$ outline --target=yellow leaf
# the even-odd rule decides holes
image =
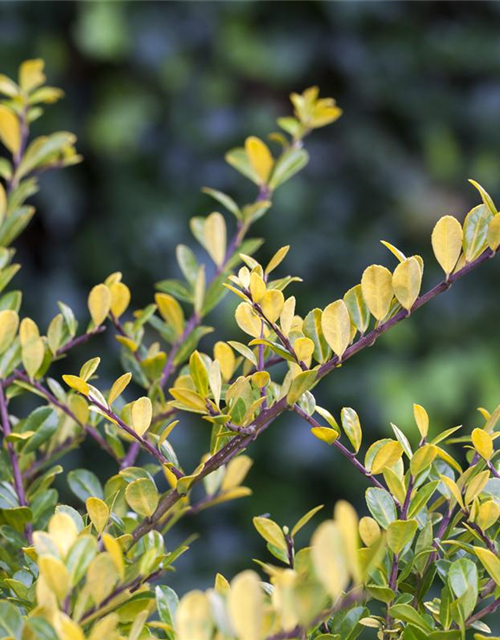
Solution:
[[[264,281],[262,277],[255,271],[250,274],[250,292],[253,302],[259,303],[265,294],[266,292],[266,286]]]
[[[472,442],[474,447],[481,457],[488,461],[490,460],[493,454],[493,441],[491,436],[487,432],[479,428],[475,428],[471,434]]]
[[[339,435],[338,432],[331,428],[327,427],[313,427],[310,432],[318,439],[330,445],[334,443],[338,439]]]
[[[387,530],[387,544],[394,554],[398,555],[413,539],[417,530],[418,525],[416,520],[397,520],[390,523]]]
[[[85,640],[85,635],[79,624],[72,619],[67,615],[59,611],[57,622],[55,625],[59,637],[63,640]]]
[[[393,467],[401,458],[403,451],[401,444],[396,441],[391,441],[384,444],[379,450],[375,456],[371,466],[371,473],[375,475],[380,473],[387,467]]]
[[[42,338],[34,338],[26,343],[22,348],[22,359],[23,365],[28,375],[33,379],[43,362],[45,354],[45,347]]]
[[[46,582],[47,585],[56,596],[59,602],[63,602],[68,592],[70,584],[70,577],[67,569],[61,560],[53,556],[43,555],[38,558],[38,564],[40,572]]]
[[[359,534],[363,542],[366,546],[370,546],[374,543],[380,538],[381,532],[380,526],[378,524],[373,518],[369,517],[362,517],[359,523]]]
[[[496,251],[500,245],[500,213],[494,216],[489,225],[487,238],[489,247],[494,251]]]
[[[417,425],[419,431],[422,438],[426,438],[428,433],[429,425],[429,418],[427,413],[425,409],[420,405],[414,403],[413,408],[415,421]]]
[[[476,521],[483,531],[486,531],[487,529],[495,524],[500,516],[500,507],[495,500],[489,500],[479,505]]]
[[[422,276],[422,271],[416,257],[411,257],[400,263],[396,268],[393,274],[392,281],[392,285],[396,298],[404,309],[410,310],[418,297],[421,288]]]
[[[100,359],[98,356],[87,361],[81,368],[79,374],[80,378],[81,378],[86,382],[91,378],[97,369],[100,363]]]
[[[0,312],[0,354],[4,353],[11,345],[16,335],[19,324],[19,315],[13,310],[6,309],[1,311]]]
[[[434,461],[438,452],[438,448],[431,444],[427,444],[417,449],[410,462],[410,469],[412,474],[416,476],[430,466]]]
[[[287,545],[283,531],[276,522],[268,518],[262,517],[253,517],[253,524],[261,536],[270,544],[281,549],[286,552],[287,550]]]
[[[125,566],[122,548],[121,548],[120,544],[116,538],[105,532],[102,536],[103,543],[106,550],[110,555],[114,563],[120,577],[123,579],[125,572]]]
[[[78,530],[72,518],[64,512],[57,512],[49,519],[48,532],[52,540],[56,545],[62,558],[66,557],[67,553],[77,538],[78,534]]]
[[[115,318],[120,318],[129,306],[131,295],[129,288],[123,283],[118,281],[111,284],[109,288],[111,295],[111,305],[110,309]]]
[[[70,375],[63,375],[62,377],[65,383],[71,388],[80,393],[84,395],[89,395],[90,391],[88,384],[78,376]]]
[[[116,629],[120,619],[117,613],[112,613],[97,621],[93,626],[88,640],[102,640],[104,639],[115,640],[119,637],[116,632]],[[84,639],[83,633],[82,635],[83,640]]]
[[[351,321],[347,306],[343,300],[337,300],[326,307],[321,317],[321,325],[324,336],[328,344],[336,355],[341,359],[350,342],[351,338]]]
[[[280,315],[280,323],[281,329],[284,335],[288,336],[294,319],[295,313],[296,300],[294,296],[292,296],[285,301],[282,311]]]
[[[40,337],[40,333],[37,325],[32,319],[28,318],[24,318],[21,322],[19,329],[19,337],[21,345],[24,346],[31,340],[36,339]]]
[[[293,345],[296,354],[299,360],[304,361],[308,365],[310,364],[311,360],[314,350],[314,342],[309,338],[302,337],[296,339]]]
[[[370,265],[364,272],[362,276],[361,283],[362,293],[369,310],[376,320],[381,321],[388,313],[393,296],[392,279],[392,273],[386,268],[379,265]]]
[[[269,289],[260,301],[260,306],[266,318],[272,323],[276,322],[281,315],[284,305],[284,297],[282,291],[275,289]]]
[[[132,378],[132,373],[128,372],[119,377],[113,384],[109,393],[108,399],[108,403],[111,407],[111,405],[123,392],[130,382]]]
[[[269,178],[274,164],[274,161],[267,145],[257,137],[251,136],[246,139],[245,144],[245,149],[252,168],[258,177],[261,183],[266,184]]]
[[[132,405],[131,414],[132,428],[141,438],[151,425],[152,415],[152,405],[151,401],[148,397],[144,396],[135,401]]]
[[[20,66],[19,71],[19,83],[21,88],[25,93],[29,93],[34,89],[42,85],[46,81],[46,77],[43,72],[44,68],[44,61],[40,59],[25,60]]]
[[[446,486],[462,509],[466,508],[465,507],[462,496],[460,490],[455,482],[450,478],[448,476],[440,475],[440,479]]]
[[[345,406],[341,411],[341,420],[342,426],[356,454],[359,451],[362,440],[362,431],[358,415],[354,409]]]
[[[221,485],[221,490],[226,491],[238,486],[242,483],[251,467],[253,462],[247,455],[240,455],[229,462]]]
[[[98,534],[101,535],[105,528],[108,522],[110,514],[109,506],[102,500],[95,497],[89,497],[86,502],[86,507],[88,515]]]
[[[465,504],[469,504],[482,492],[490,477],[490,473],[488,469],[481,472],[476,475],[468,482],[466,491],[465,496]]]
[[[458,220],[452,216],[447,215],[441,218],[436,224],[432,233],[432,245],[435,257],[447,276],[452,272],[459,258],[462,248],[463,232],[462,227]]]
[[[227,601],[233,627],[239,639],[240,640],[261,640],[262,636],[262,629],[264,618],[264,598],[259,576],[254,572],[249,570],[237,575],[232,581]]]
[[[349,575],[346,552],[344,547],[342,535],[337,525],[332,521],[326,521],[319,526],[312,537],[312,559],[315,572],[318,578],[328,593],[334,601],[338,598],[348,585],[349,579]]]
[[[266,371],[258,371],[252,375],[252,382],[260,389],[262,389],[268,385],[270,381],[270,374]]]
[[[242,301],[237,307],[235,313],[235,318],[238,325],[244,332],[255,338],[260,338],[262,329],[262,320],[257,315],[250,304]]]
[[[203,231],[204,239],[204,245],[207,251],[217,266],[222,266],[224,262],[226,254],[226,236],[227,238],[226,224],[223,216],[219,212],[214,212],[207,217],[205,222]]]
[[[136,342],[135,342],[131,339],[127,337],[119,335],[116,335],[115,338],[119,343],[123,345],[133,353],[137,352],[138,346]]]
[[[286,256],[290,248],[290,245],[285,245],[287,246],[282,247],[276,252],[267,265],[265,269],[265,274],[267,275],[277,268]]]
[[[91,562],[87,572],[87,581],[86,585],[96,605],[99,605],[110,595],[119,576],[116,566],[111,556],[108,552],[103,552],[96,556]]]
[[[180,601],[176,611],[176,634],[177,640],[211,640],[213,636],[213,626],[210,603],[205,593],[196,590],[190,592],[183,597]]]
[[[235,358],[233,350],[227,343],[219,341],[214,346],[214,357],[219,363],[222,376],[225,382],[231,379],[235,366]]]
[[[110,310],[111,304],[111,293],[108,287],[102,283],[94,287],[90,292],[88,299],[88,307],[93,322],[95,326],[100,326],[106,318]]]
[[[12,110],[4,105],[0,105],[0,140],[15,158],[20,151],[21,143],[21,130],[19,120],[18,118]]]
[[[8,201],[7,196],[5,189],[1,183],[0,184],[0,223],[2,222],[5,217],[6,214]]]
[[[488,573],[495,582],[496,584],[500,586],[500,561],[497,556],[488,549],[484,548],[475,547],[474,550],[476,554]]]
[[[172,326],[177,335],[180,336],[184,329],[184,314],[182,308],[176,299],[171,296],[171,295],[163,293],[157,293],[154,297],[160,313],[165,321]]]
[[[340,500],[335,505],[334,514],[335,522],[342,535],[344,545],[346,552],[350,573],[357,583],[361,582],[361,572],[358,555],[358,517],[356,512],[352,505],[344,500]]]
[[[89,416],[89,407],[87,401],[83,397],[78,395],[72,394],[69,399],[68,403],[72,412],[74,413],[77,420],[82,424],[86,424],[88,420]]]

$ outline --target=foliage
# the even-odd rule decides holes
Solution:
[[[415,404],[414,415],[421,440],[415,444],[394,424],[393,437],[371,442],[362,458],[363,430],[355,409],[343,408],[338,422],[328,409],[317,405],[312,390],[325,377],[494,254],[500,245],[500,215],[488,193],[476,183],[482,202],[468,213],[463,224],[449,215],[438,220],[432,235],[432,248],[446,278],[421,295],[424,266],[421,256],[407,256],[388,242],[383,243],[398,262],[393,270],[381,265],[367,266],[359,283],[338,300],[300,316],[287,288],[301,278],[279,273],[290,247],[281,247],[265,266],[253,258],[262,240],[247,238],[251,226],[270,210],[274,192],[309,162],[303,140],[314,130],[334,122],[342,115],[334,100],[321,98],[315,86],[291,97],[295,115],[277,120],[282,132],[269,136],[281,149],[277,155],[260,138],[252,137],[226,155],[227,162],[259,187],[255,202],[241,206],[231,196],[209,187],[203,190],[236,220],[236,235],[228,240],[226,218],[217,211],[191,220],[191,231],[212,261],[200,265],[190,247],[179,245],[177,257],[182,278],[161,281],[153,303],[130,314],[131,291],[116,272],[91,289],[88,299],[89,322],[82,333],[71,307],[61,303],[44,336],[32,318],[20,317],[21,293],[13,290],[0,297],[0,415],[3,437],[0,507],[1,565],[0,638],[57,640],[166,638],[174,640],[354,639],[367,629],[383,639],[462,639],[471,628],[479,640],[490,634],[483,618],[500,606],[500,562],[497,551],[500,492],[494,445],[500,410],[481,409],[482,425],[466,435],[457,426],[429,439],[429,418],[424,408]],[[180,599],[169,586],[153,584],[173,570],[178,557],[189,549],[190,540],[169,551],[163,537],[184,517],[251,493],[243,484],[252,462],[244,452],[281,414],[291,410],[309,425],[312,436],[337,449],[369,483],[365,502],[371,515],[360,519],[348,502],[337,502],[332,517],[316,527],[308,547],[296,547],[296,537],[322,507],[313,508],[290,529],[263,515],[253,519],[256,532],[265,540],[274,563],[257,561],[267,580],[250,569],[228,581],[218,573],[212,590],[190,592]],[[39,173],[79,162],[72,134],[62,132],[29,140],[30,123],[42,115],[41,104],[57,101],[62,92],[46,86],[42,60],[23,62],[17,82],[0,75],[0,138],[10,157],[0,162],[0,203],[1,285],[4,290],[18,270],[11,245],[35,213],[25,201],[36,192]],[[98,381],[99,356],[62,377],[63,384],[49,375],[50,367],[69,352],[109,328],[115,332],[124,372],[108,390]],[[53,482],[65,469],[58,462],[89,436],[116,462],[117,472],[103,485],[87,468],[69,471],[64,479],[81,505],[80,511],[60,503]],[[197,349],[202,338],[212,330],[204,320],[229,291],[240,299],[234,318],[247,339],[216,343],[211,356]],[[185,471],[169,439],[187,412],[198,415],[208,449],[194,470]],[[18,398],[29,394],[41,403],[24,418],[12,413]],[[135,465],[140,450],[152,460],[144,467]],[[451,448],[462,443],[463,457]]]

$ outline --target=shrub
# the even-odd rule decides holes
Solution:
[[[203,190],[235,218],[235,235],[227,241],[226,218],[217,212],[190,220],[192,233],[211,259],[207,265],[199,264],[192,250],[181,244],[176,251],[182,278],[160,281],[154,303],[129,314],[130,291],[117,272],[92,288],[88,297],[90,320],[82,332],[71,309],[62,303],[43,336],[34,320],[20,317],[21,292],[11,290],[0,297],[0,418],[3,441],[0,492],[0,638],[54,640],[166,638],[170,640],[351,640],[359,636],[409,640],[465,638],[469,628],[479,640],[491,632],[483,619],[500,605],[500,562],[498,555],[500,484],[494,449],[500,406],[491,413],[481,408],[481,425],[463,436],[456,426],[428,439],[429,418],[423,406],[413,406],[421,441],[413,443],[393,424],[391,436],[370,444],[362,456],[363,432],[356,410],[345,407],[338,421],[326,408],[318,406],[312,391],[319,381],[493,255],[500,244],[500,217],[490,196],[476,183],[482,202],[466,215],[463,225],[450,215],[439,219],[432,233],[432,248],[446,278],[422,295],[423,260],[384,242],[397,263],[393,271],[379,265],[368,266],[357,285],[328,306],[297,315],[295,298],[284,293],[299,278],[283,275],[281,268],[289,247],[281,247],[265,267],[253,257],[262,241],[248,238],[250,227],[270,209],[273,193],[309,162],[303,141],[311,132],[337,120],[342,113],[333,100],[319,98],[317,87],[291,96],[295,115],[278,119],[282,132],[270,136],[282,149],[275,157],[263,141],[253,136],[226,155],[227,162],[258,186],[255,202],[241,207],[228,195],[210,188]],[[323,507],[315,507],[290,528],[263,516],[254,518],[255,531],[266,541],[271,558],[258,564],[266,580],[250,569],[229,580],[217,573],[213,589],[189,592],[180,599],[164,580],[190,542],[166,552],[163,538],[183,517],[250,494],[243,482],[252,462],[244,452],[280,415],[292,410],[310,427],[311,436],[337,449],[367,481],[366,504],[370,515],[360,518],[346,501],[336,503],[332,516],[315,529],[309,546],[297,547],[296,538]],[[37,190],[40,173],[80,162],[73,135],[65,131],[29,140],[30,123],[42,115],[42,105],[59,100],[61,91],[45,85],[42,60],[22,63],[18,83],[0,75],[0,139],[9,155],[0,164],[0,288],[4,291],[18,270],[11,246],[35,213],[26,202]],[[114,331],[125,373],[106,389],[97,376],[100,358],[94,357],[59,381],[49,376],[51,365],[102,331]],[[64,477],[81,508],[60,504],[53,482],[63,471],[64,454],[92,437],[111,458],[116,470],[104,485],[87,469],[72,470]],[[215,343],[212,356],[197,349],[202,338],[212,330],[204,320],[228,291],[240,299],[234,318],[247,339]],[[184,470],[168,438],[187,412],[199,415],[207,450],[195,470]],[[40,405],[23,418],[14,414],[20,398],[30,394]],[[135,466],[141,450],[151,458],[147,467]]]

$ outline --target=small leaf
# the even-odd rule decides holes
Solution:
[[[370,487],[366,492],[366,500],[368,508],[373,517],[383,529],[387,529],[389,525],[397,519],[396,507],[393,499],[389,493],[383,489],[375,487]]]
[[[284,306],[284,296],[282,292],[276,289],[269,289],[264,295],[260,302],[260,306],[267,320],[273,323],[277,321],[281,314]]]
[[[274,163],[274,161],[267,145],[261,140],[254,136],[246,138],[245,144],[245,148],[250,164],[261,183],[266,184],[271,173]]]
[[[131,412],[131,420],[133,429],[141,438],[149,428],[152,420],[152,405],[151,401],[148,397],[144,396],[135,401],[132,405]]]
[[[375,475],[383,472],[386,467],[392,468],[401,458],[403,451],[403,449],[400,443],[396,441],[390,441],[386,443],[379,449],[374,458],[371,467],[371,473]]]
[[[94,287],[91,291],[88,298],[88,307],[93,322],[95,326],[100,326],[106,318],[111,308],[111,293],[108,287],[102,283]]]
[[[110,510],[106,503],[101,499],[94,497],[89,497],[86,502],[86,508],[90,519],[96,530],[99,535],[103,532],[108,522],[110,515]]]
[[[393,273],[392,284],[395,296],[403,308],[410,311],[420,292],[422,279],[422,271],[419,263],[414,256],[405,260],[398,265]]]
[[[19,324],[19,315],[14,311],[9,309],[0,310],[0,354],[4,353],[11,345],[17,332]]]
[[[240,640],[261,640],[262,636],[262,629],[265,611],[264,602],[264,595],[258,575],[252,571],[244,571],[236,576],[231,583],[231,587],[227,599],[227,605],[233,627],[237,634]]]
[[[215,212],[207,216],[204,227],[204,245],[207,251],[217,266],[221,267],[224,263],[226,252],[226,235],[227,237],[226,224],[224,218],[220,213]]]
[[[416,424],[422,438],[426,438],[428,433],[429,425],[429,418],[427,413],[425,409],[420,405],[414,403],[413,408],[414,416]]]
[[[283,531],[278,524],[268,518],[262,517],[253,517],[253,524],[261,536],[270,544],[281,549],[286,552],[287,550],[287,545]]]
[[[63,375],[62,378],[67,385],[74,390],[87,396],[90,392],[90,389],[88,385],[83,379],[78,376],[70,375]]]
[[[337,599],[346,587],[349,581],[349,575],[346,552],[344,547],[342,535],[336,523],[330,520],[322,523],[317,529],[313,535],[311,542],[312,549],[311,553],[314,569],[317,576],[323,586],[334,601]]]
[[[362,441],[362,432],[359,418],[355,410],[351,408],[346,407],[341,410],[341,420],[342,426],[356,454],[358,452]]]
[[[462,249],[463,231],[459,221],[452,216],[447,215],[441,218],[436,224],[432,233],[432,245],[435,256],[438,262],[448,277],[451,274],[459,258]]]
[[[387,532],[387,544],[394,554],[399,555],[404,548],[412,541],[418,528],[418,524],[416,520],[395,520],[388,525]]]
[[[122,282],[118,281],[111,284],[109,288],[111,295],[111,306],[110,308],[111,312],[115,318],[120,318],[129,306],[131,298],[131,294],[129,288]]]
[[[287,395],[287,403],[291,406],[293,406],[305,392],[311,389],[316,380],[317,374],[316,369],[311,371],[304,371],[298,374],[293,380]]]
[[[490,460],[493,454],[493,441],[491,436],[487,432],[482,429],[477,428],[473,430],[471,435],[472,443],[474,447],[481,457],[488,461]]]
[[[313,427],[310,432],[318,439],[330,445],[331,445],[338,439],[339,435],[337,431],[331,428],[327,427]]]
[[[380,322],[388,313],[393,296],[392,279],[392,273],[386,268],[379,265],[371,265],[364,271],[361,282],[362,291],[363,297],[372,315]]]
[[[495,582],[500,587],[500,561],[497,556],[488,549],[484,548],[474,547],[474,551],[481,562],[490,576]]]
[[[19,119],[11,109],[4,105],[0,105],[0,140],[13,156],[17,156],[20,150],[22,137]]]
[[[326,307],[321,318],[321,325],[324,336],[328,344],[336,355],[341,359],[351,340],[351,322],[348,308],[343,300],[337,300]]]
[[[464,222],[463,231],[463,247],[466,262],[471,262],[483,252],[487,245],[488,228],[492,219],[491,213],[485,205],[479,205],[471,210],[467,215]]]
[[[114,401],[121,395],[130,382],[132,378],[132,373],[128,372],[119,377],[113,384],[109,393],[108,400],[108,404],[111,406]]]
[[[163,318],[174,330],[177,335],[180,336],[184,329],[184,314],[182,308],[175,298],[169,294],[161,293],[157,293],[155,296],[155,301],[158,307],[160,313]]]
[[[262,320],[257,315],[250,304],[242,301],[237,307],[235,313],[235,318],[238,325],[242,331],[255,338],[260,338],[262,329]]]
[[[158,491],[154,483],[148,478],[139,478],[128,485],[125,492],[125,498],[130,507],[139,515],[146,518],[151,517],[156,510],[159,500],[159,496]]]

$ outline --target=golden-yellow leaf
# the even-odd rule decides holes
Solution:
[[[108,522],[110,514],[109,506],[102,500],[95,497],[89,497],[86,502],[87,513],[98,534],[102,534]]]
[[[392,279],[392,274],[388,269],[380,265],[370,265],[364,272],[362,276],[361,283],[363,297],[371,314],[380,322],[388,313],[393,296]]]
[[[152,415],[152,405],[151,401],[148,397],[144,396],[135,401],[132,405],[131,414],[132,428],[141,438],[151,425]]]
[[[266,292],[266,286],[264,281],[262,277],[255,271],[250,274],[250,292],[253,302],[259,303],[265,294]]]
[[[405,310],[410,310],[418,297],[421,288],[422,278],[422,271],[418,260],[414,257],[410,257],[399,264],[394,271],[392,279],[392,286],[396,297],[398,301]]]
[[[20,66],[19,71],[19,83],[22,90],[27,93],[40,86],[46,81],[46,77],[43,72],[44,68],[44,61],[41,59],[32,59],[24,61]]]
[[[269,289],[260,301],[260,306],[266,318],[273,323],[277,321],[281,314],[284,306],[284,297],[282,291],[275,289]]]
[[[359,523],[359,534],[363,542],[366,546],[370,546],[380,538],[381,532],[380,526],[378,524],[373,518],[367,516],[362,518]]]
[[[460,222],[452,216],[446,215],[437,222],[433,230],[431,240],[434,253],[438,262],[447,276],[452,272],[459,258],[462,249],[463,231]]]
[[[490,223],[488,230],[487,238],[488,244],[492,251],[496,251],[500,245],[500,212],[493,217]]]
[[[235,313],[235,318],[238,325],[244,332],[255,338],[260,338],[262,329],[262,320],[257,315],[249,303],[243,302],[237,306]]]
[[[403,451],[401,444],[396,441],[391,441],[384,444],[377,452],[373,460],[371,467],[371,473],[375,475],[383,472],[386,467],[393,467],[401,458]]]
[[[88,395],[90,393],[90,389],[87,383],[81,378],[77,376],[71,375],[63,375],[62,377],[64,381],[69,387],[78,392],[84,395]]]
[[[479,428],[475,428],[471,434],[472,442],[474,447],[481,457],[488,461],[490,460],[493,454],[493,440],[491,436],[487,432]]]
[[[23,365],[28,375],[32,378],[35,376],[43,362],[45,353],[45,347],[42,338],[34,338],[25,343],[22,348],[22,359]]]
[[[8,309],[0,311],[0,354],[4,353],[11,345],[16,335],[19,324],[19,316],[15,311]]]
[[[413,407],[415,421],[417,425],[419,431],[422,438],[426,438],[428,433],[429,425],[429,419],[428,415],[426,411],[422,406],[418,404],[414,404]]]
[[[265,274],[267,275],[277,268],[286,256],[290,248],[290,245],[285,245],[287,246],[282,247],[276,252],[267,265],[265,269]]]
[[[108,400],[108,404],[111,405],[123,392],[130,382],[132,378],[132,373],[128,372],[119,377],[113,384],[109,393]]]
[[[261,640],[262,636],[262,627],[264,619],[264,596],[258,575],[254,572],[249,570],[239,574],[233,579],[228,596],[228,609],[231,617],[232,625],[239,639],[240,640]]]
[[[177,335],[181,335],[184,329],[184,314],[182,308],[176,299],[171,295],[163,293],[157,293],[155,296],[155,300],[161,315],[166,322],[173,328]]]
[[[324,336],[328,344],[336,355],[341,359],[350,342],[351,338],[351,321],[347,306],[343,300],[337,300],[326,307],[321,317],[321,325]]]
[[[254,135],[246,139],[245,144],[245,149],[251,165],[255,173],[258,177],[261,183],[266,184],[269,178],[274,164],[274,161],[269,149],[265,143]]]
[[[292,296],[285,301],[282,311],[280,315],[280,323],[281,329],[284,335],[288,336],[294,319],[295,313],[296,300],[294,296]]]
[[[227,343],[219,341],[214,346],[214,357],[219,363],[222,376],[225,382],[231,379],[235,366],[235,356],[233,350]]]
[[[131,295],[129,288],[122,282],[118,281],[111,284],[109,288],[111,295],[111,305],[110,309],[115,318],[120,318],[129,306]]]
[[[62,603],[68,592],[70,584],[70,579],[68,571],[66,567],[61,560],[53,556],[45,555],[39,556],[38,563],[40,573],[45,580],[47,585],[56,596],[59,602]]]
[[[57,547],[62,558],[65,558],[69,550],[78,537],[78,530],[74,521],[68,514],[61,512],[57,512],[49,519],[48,532],[52,540]]]
[[[112,297],[109,288],[103,284],[98,284],[90,292],[88,299],[88,307],[93,322],[95,326],[100,326],[106,318],[110,310]]]
[[[16,157],[20,150],[22,137],[20,123],[18,118],[12,110],[4,105],[0,105],[0,140],[7,149]]]

